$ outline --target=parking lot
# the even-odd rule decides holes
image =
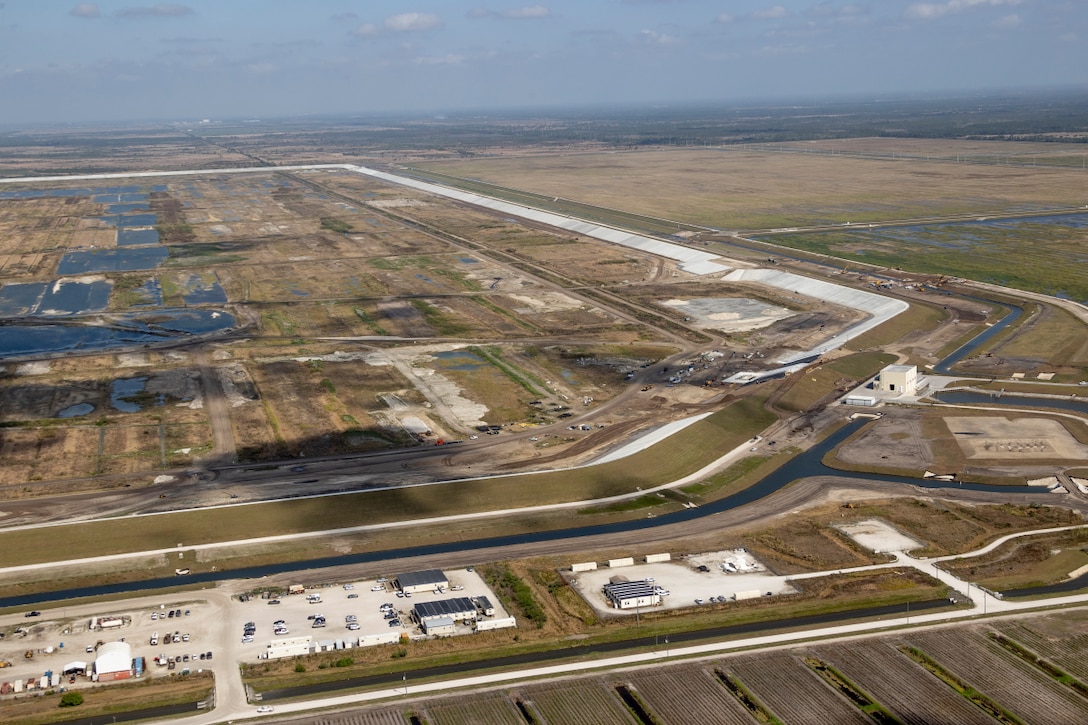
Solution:
[[[96,656],[95,647],[100,643],[122,640],[132,645],[133,656],[145,658],[145,673],[153,677],[189,669],[195,671],[208,668],[224,656],[224,649],[214,606],[205,599],[156,597],[153,604],[138,608],[104,604],[51,610],[34,617],[5,617],[4,636],[0,641],[0,660],[10,662],[12,666],[0,669],[0,682],[39,677],[46,671],[61,672],[71,662],[86,662],[89,668]],[[90,677],[77,677],[74,683],[64,678],[64,686],[73,688],[90,682]],[[161,655],[166,660],[178,659],[172,670],[167,664],[160,666],[154,660]],[[103,620],[106,627],[91,629],[91,619]]]
[[[362,581],[308,588],[304,592],[267,600],[256,596],[241,602],[237,593],[241,584],[179,595],[157,595],[127,602],[59,607],[28,617],[25,612],[0,617],[0,660],[11,664],[0,669],[0,683],[41,677],[45,671],[60,672],[71,662],[87,662],[88,669],[94,662],[97,643],[123,640],[132,646],[132,656],[145,658],[145,677],[164,677],[184,671],[218,670],[217,675],[236,668],[238,662],[255,662],[266,653],[270,641],[309,636],[315,641],[341,639],[353,645],[360,639],[382,634],[417,638],[425,636],[411,615],[414,603],[459,597],[486,596],[495,608],[494,619],[508,616],[495,595],[475,572],[465,569],[446,571],[451,586],[443,592],[426,591],[398,597],[391,581]],[[71,684],[66,677],[62,686],[71,689],[90,685],[90,677],[79,677]],[[380,607],[389,603],[399,624],[392,626]],[[92,617],[117,625],[95,630],[89,627]],[[324,626],[314,627],[314,618],[320,614],[325,620]],[[252,638],[244,635],[248,623],[254,624]],[[275,623],[282,621],[281,634],[276,634]],[[459,626],[458,633],[468,633],[471,629]]]
[[[230,609],[231,631],[242,648],[240,658],[244,661],[255,661],[265,653],[270,640],[311,636],[315,640],[346,640],[353,643],[362,638],[394,632],[412,637],[424,636],[412,615],[413,605],[419,602],[462,597],[486,596],[495,608],[495,619],[508,616],[496,597],[476,572],[465,569],[445,570],[451,587],[442,592],[426,591],[398,597],[393,585],[393,573],[384,581],[366,580],[322,587],[307,588],[303,594],[294,594],[274,599],[254,598]],[[251,641],[242,643],[246,624],[252,622],[255,626]],[[396,619],[388,618],[381,608],[383,604],[391,605]],[[282,621],[286,632],[276,635],[275,624]],[[314,626],[317,615],[325,618],[324,626]]]
[[[759,596],[787,594],[797,591],[788,583],[788,578],[771,574],[749,554],[741,553],[739,549],[693,555],[681,560],[601,569],[573,574],[565,572],[569,582],[596,611],[604,615],[635,615],[635,609],[621,611],[612,607],[602,592],[603,586],[614,577],[620,576],[632,581],[647,580],[667,591],[659,608],[679,609],[733,601],[738,594],[758,592]]]

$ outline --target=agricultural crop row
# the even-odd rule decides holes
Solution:
[[[1037,719],[1044,722],[1065,723],[1088,721],[1088,704],[1069,689],[1062,686],[1043,673],[1000,649],[978,635],[966,630],[922,632],[909,638],[911,643],[986,696],[1012,712],[1026,722]]]
[[[527,699],[547,723],[561,724],[566,723],[594,723],[598,725],[631,725],[638,722],[624,705],[617,694],[597,680],[571,683],[559,683],[526,688]]]
[[[996,642],[977,627],[956,627],[867,641],[822,645],[791,652],[749,653],[705,663],[683,663],[633,670],[620,678],[593,676],[561,682],[534,684],[487,694],[447,697],[412,708],[430,725],[593,723],[637,723],[641,720],[665,725],[685,725],[696,722],[749,725],[755,722],[812,724],[919,723],[946,722],[992,725],[997,722],[1088,723],[1088,698],[1079,695],[1060,678]],[[1000,623],[999,628],[1026,648],[1068,668],[1088,650],[1088,637],[1080,636],[1077,611],[1020,622]],[[367,720],[357,713],[321,721],[323,725],[389,725],[408,722],[406,711],[385,707],[372,710]],[[1053,629],[1066,634],[1047,638]],[[643,709],[645,717],[635,716],[635,709]]]
[[[964,724],[993,725],[993,720],[934,676],[883,641],[872,642],[841,644],[818,648],[816,652],[818,656],[831,664],[887,708],[901,721],[911,723],[929,723],[938,715],[944,721]]]
[[[658,719],[665,725],[686,725],[690,723],[720,723],[724,725],[751,725],[752,720],[747,710],[737,703],[720,683],[710,677],[704,669],[696,666],[671,667],[657,672],[641,672],[633,674],[629,680]]]
[[[445,701],[422,708],[425,712],[425,720],[431,725],[471,725],[484,722],[490,725],[525,725],[525,720],[517,710],[515,704],[503,693],[492,693],[468,698],[459,698],[449,701]]]
[[[391,709],[384,709],[380,710],[369,710],[314,720],[315,725],[408,725],[409,719],[401,714],[399,710]]]
[[[770,654],[733,660],[723,664],[773,712],[788,723],[819,725],[871,725],[871,721],[859,710],[829,688],[813,673],[795,658],[785,654]]]
[[[1075,633],[1065,637],[1057,637],[1050,633],[1044,634],[1035,630],[1028,623],[1010,622],[1002,622],[996,627],[999,631],[1017,643],[1026,647],[1040,656],[1058,666],[1082,682],[1088,684],[1088,659],[1084,656],[1088,650],[1088,634]]]

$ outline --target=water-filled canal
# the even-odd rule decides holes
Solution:
[[[405,547],[401,549],[367,552],[223,571],[196,573],[185,577],[185,583],[204,583],[230,579],[254,578],[312,569],[382,561],[388,559],[431,555],[488,548],[495,548],[641,530],[699,519],[743,506],[763,498],[804,477],[831,475],[854,479],[908,484],[928,489],[957,488],[977,491],[1019,493],[1043,497],[1051,495],[1044,489],[1025,486],[990,486],[841,471],[829,468],[822,463],[822,457],[863,425],[863,421],[852,421],[833,433],[824,441],[796,457],[751,487],[730,496],[693,508],[667,513],[652,518],[464,541]],[[96,586],[14,597],[0,598],[0,607],[32,605],[72,598],[176,587],[180,579],[172,577],[147,581]]]

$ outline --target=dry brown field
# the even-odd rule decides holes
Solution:
[[[118,171],[179,170],[195,168],[224,168],[256,165],[251,158],[224,148],[209,145],[173,129],[155,126],[141,129],[114,129],[96,128],[22,131],[13,134],[13,140],[22,141],[27,145],[6,145],[0,155],[0,167],[4,170],[2,176],[12,177],[94,173]]]
[[[1059,159],[1071,160],[1071,166],[1080,167],[1085,155],[1083,144],[1074,143],[1017,141],[1013,143],[1003,141],[972,139],[944,139],[867,137],[844,139],[807,141],[802,143],[787,143],[779,145],[789,148],[812,149],[826,152],[891,155],[897,155],[954,161],[958,157],[966,157],[983,160],[993,160],[995,164],[1007,161],[1018,164],[1031,164],[1033,160],[1043,162]]]
[[[1047,208],[1083,205],[1080,169],[993,166],[918,160],[856,158],[851,156],[764,152],[728,147],[718,148],[652,150],[564,156],[443,161],[419,165],[443,173],[617,209],[725,229],[764,229],[853,220],[871,222],[964,213],[986,215],[1022,209],[1025,204]]]
[[[139,708],[184,703],[194,703],[208,697],[214,688],[211,672],[183,677],[162,678],[127,684],[114,683],[78,690],[84,694],[84,703],[76,708],[58,708],[61,693],[52,691],[41,696],[33,695],[5,699],[3,708],[4,722],[10,725],[47,725],[71,720],[73,715],[94,719],[100,722],[111,722],[114,714]]]

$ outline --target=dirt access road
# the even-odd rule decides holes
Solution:
[[[230,422],[229,407],[221,384],[208,358],[206,345],[195,349],[194,360],[200,372],[202,389],[204,393],[204,403],[209,419],[213,437],[213,450],[210,456],[219,461],[237,461],[236,446]]]

